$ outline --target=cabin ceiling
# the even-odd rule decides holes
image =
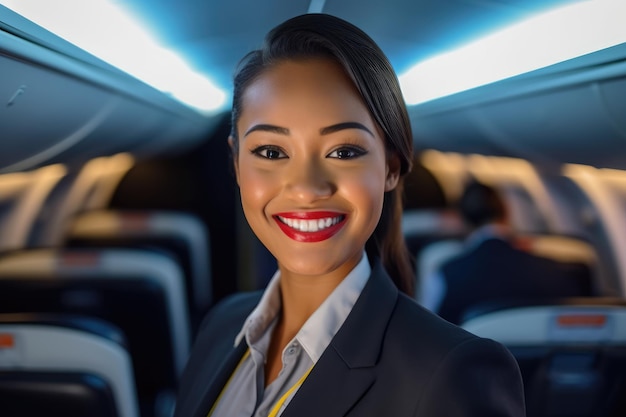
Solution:
[[[0,140],[0,172],[23,170],[55,162],[80,162],[92,157],[124,151],[148,155],[194,145],[223,120],[223,114],[203,118],[169,102],[169,97],[156,97],[142,85],[133,86],[132,80],[73,52],[70,45],[63,45],[14,19],[0,12],[0,94],[11,99],[11,104],[0,109],[0,122],[5,140]],[[565,163],[579,163],[602,167],[626,169],[626,44],[615,47],[528,74],[432,101],[409,107],[416,150],[433,149],[444,151],[520,157],[551,169]],[[119,4],[137,16],[165,46],[177,51],[197,70],[208,75],[222,89],[230,91],[233,71],[242,55],[259,47],[266,32],[288,18],[309,12],[324,12],[344,18],[365,30],[383,48],[399,75],[417,62],[453,48],[544,10],[582,0],[365,0],[230,0],[226,1],[186,0],[120,0]],[[20,140],[23,146],[13,146]]]
[[[143,22],[167,45],[180,52],[200,71],[210,75],[222,89],[230,89],[232,73],[239,59],[251,50],[259,47],[266,32],[276,25],[291,17],[306,13],[310,10],[332,14],[354,23],[365,31],[382,47],[399,74],[418,61],[462,44],[472,39],[544,10],[576,1],[569,0],[387,0],[383,2],[378,0],[271,0],[261,1],[239,0],[217,1],[195,0],[123,0],[122,4],[142,18]]]
[[[180,52],[199,70],[209,75],[223,89],[230,90],[231,77],[238,60],[250,50],[258,48],[266,32],[289,17],[312,11],[329,13],[344,18],[365,30],[385,51],[397,72],[401,74],[415,63],[548,9],[578,1],[574,0],[410,0],[277,0],[262,1],[236,0],[223,1],[179,0],[175,1],[125,0],[124,5],[142,17],[144,21],[164,42]],[[443,150],[523,157],[542,165],[557,165],[567,161],[626,169],[626,160],[618,150],[626,148],[626,130],[620,117],[616,117],[626,104],[626,92],[603,80],[599,89],[594,79],[579,80],[565,87],[560,81],[564,73],[556,71],[551,78],[540,71],[538,78],[528,77],[499,83],[477,93],[494,94],[494,99],[476,102],[473,92],[410,108],[417,150],[431,148]],[[622,60],[626,55],[622,47],[611,55],[584,65],[590,68]],[[556,67],[569,74],[571,67]],[[616,79],[614,71],[609,79]],[[587,69],[575,68],[583,73]],[[624,78],[624,70],[618,78]]]

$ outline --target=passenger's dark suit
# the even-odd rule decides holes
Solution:
[[[440,316],[453,323],[459,323],[469,307],[487,301],[510,299],[529,299],[586,296],[592,295],[591,283],[589,269],[581,264],[568,264],[537,256],[516,248],[507,240],[495,236],[485,240],[467,252],[456,256],[444,264],[441,269],[446,286],[445,295],[437,311]]]
[[[418,416],[423,417],[514,417],[525,416],[522,381],[516,362],[505,348],[493,341],[479,338],[442,320],[399,293],[381,266],[377,264],[359,299],[343,325],[283,413],[282,417],[374,417]],[[245,341],[233,349],[233,342],[245,319],[260,299],[260,293],[233,296],[217,306],[204,321],[182,379],[175,417],[205,417],[246,349]]]

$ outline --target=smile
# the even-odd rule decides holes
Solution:
[[[346,215],[333,212],[299,212],[295,213],[283,213],[273,216],[278,225],[285,234],[292,239],[301,242],[316,242],[325,240],[331,237],[339,231],[345,223]]]
[[[290,227],[294,229],[298,230],[302,232],[315,232],[323,230],[328,228],[335,224],[340,222],[344,216],[322,218],[320,219],[315,219],[311,220],[286,218],[278,216],[279,220],[286,224]]]

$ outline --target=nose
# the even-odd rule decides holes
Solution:
[[[318,161],[312,160],[294,162],[290,169],[285,173],[286,177],[284,178],[285,186],[285,192],[289,198],[302,204],[306,204],[330,197],[335,192],[336,188],[332,180],[331,174]]]

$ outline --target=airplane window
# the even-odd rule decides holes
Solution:
[[[569,165],[564,168],[565,175],[573,181],[581,193],[581,197],[586,202],[575,204],[579,211],[580,221],[585,226],[589,240],[594,243],[601,258],[598,266],[609,271],[609,277],[615,277],[611,282],[603,282],[608,285],[608,290],[618,294],[622,292],[624,287],[624,258],[622,254],[626,244],[623,240],[625,227],[623,214],[620,209],[620,201],[611,186],[610,182],[603,178],[604,171],[589,166]]]

